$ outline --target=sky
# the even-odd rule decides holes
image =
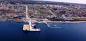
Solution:
[[[53,1],[57,2],[55,1],[60,2],[64,2],[75,3],[86,4],[86,0],[37,0],[40,1]]]

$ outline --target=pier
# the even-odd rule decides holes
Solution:
[[[28,18],[28,6],[26,4],[26,16],[25,21],[29,23],[30,24],[24,24],[23,29],[25,31],[40,31],[40,29],[34,28],[35,27],[31,25],[34,25],[32,23],[32,19],[31,21],[30,15]]]

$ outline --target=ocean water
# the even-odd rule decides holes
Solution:
[[[36,26],[42,30],[39,32],[24,32],[22,29],[24,23],[22,22],[17,22],[19,23],[15,22],[12,22],[8,21],[6,22],[0,22],[0,41],[86,41],[86,23],[81,23],[77,24],[76,22],[76,24],[66,23],[53,23],[48,25],[48,26],[44,23],[38,23]]]

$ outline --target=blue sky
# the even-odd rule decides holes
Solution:
[[[38,0],[41,1],[52,1],[63,2],[75,3],[77,3],[86,4],[86,0]]]

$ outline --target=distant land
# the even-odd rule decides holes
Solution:
[[[86,5],[86,4],[84,4],[72,3],[60,2],[47,1],[40,1],[28,0],[0,0],[0,2],[5,2],[13,4],[19,3],[22,4],[48,4],[61,5],[71,5],[69,4],[76,5]]]
[[[78,19],[76,17],[82,17],[82,19],[81,20],[84,20],[85,19],[86,20],[86,4],[77,4],[77,3],[66,3],[66,2],[53,2],[53,1],[30,1],[30,0],[0,0],[0,4],[1,4],[1,19],[5,19],[3,17],[6,17],[7,19],[10,18],[10,19],[13,19],[15,16],[25,16],[25,13],[24,12],[25,12],[25,7],[23,7],[23,6],[27,5],[29,8],[30,11],[29,11],[30,14],[33,14],[31,17],[38,17],[38,18],[47,18],[47,19],[52,19],[52,20],[68,20],[68,21],[72,19],[74,19],[74,22],[75,20],[80,20],[79,18]],[[65,18],[65,17],[73,17],[73,18]],[[7,9],[4,9],[4,8],[7,8]],[[20,5],[22,5],[21,7]],[[35,15],[34,13],[36,13]],[[4,14],[5,16],[3,16]],[[83,17],[85,17],[84,19]],[[42,4],[44,4],[42,5]],[[14,14],[12,15],[12,14]],[[38,15],[40,15],[38,16]],[[37,12],[36,12],[37,11]],[[53,14],[52,13],[53,13]],[[55,15],[54,14],[55,14]],[[54,16],[53,15],[54,15]]]

